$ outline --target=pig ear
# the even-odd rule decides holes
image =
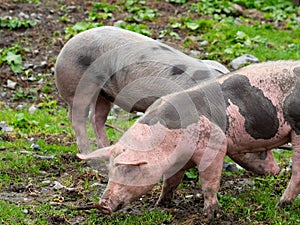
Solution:
[[[99,158],[107,160],[110,158],[112,151],[112,146],[110,146],[108,147],[102,148],[94,151],[88,154],[82,154],[78,153],[77,156],[79,159],[86,160],[95,158]]]
[[[114,165],[116,166],[121,165],[125,165],[136,166],[148,164],[149,163],[145,160],[139,159],[141,158],[140,155],[136,155],[134,152],[130,152],[126,151],[128,152],[124,152],[114,159]]]
[[[128,162],[122,161],[117,161],[119,162],[115,162],[115,166],[124,165],[134,166],[138,166],[148,164],[148,162],[144,161],[132,161]]]

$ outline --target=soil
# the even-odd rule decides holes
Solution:
[[[22,52],[23,58],[23,65],[29,67],[32,74],[45,74],[44,82],[26,80],[23,73],[17,75],[12,72],[8,65],[4,63],[0,67],[0,102],[14,108],[18,105],[37,104],[42,101],[41,97],[42,89],[47,85],[51,87],[52,92],[50,99],[57,100],[58,104],[66,106],[64,102],[59,97],[55,87],[53,72],[56,57],[66,41],[64,37],[64,29],[70,24],[86,20],[87,12],[91,11],[93,1],[79,0],[52,1],[46,0],[40,0],[41,4],[37,5],[25,3],[16,3],[10,0],[1,0],[0,9],[0,16],[5,17],[22,18],[22,14],[28,15],[30,20],[36,20],[37,24],[33,27],[10,30],[4,29],[0,31],[0,49],[8,48],[18,42],[27,50]],[[68,185],[71,189],[63,189],[58,193],[48,186],[42,187],[35,186],[33,181],[24,181],[24,185],[11,184],[7,190],[1,192],[1,196],[17,203],[28,202],[32,204],[39,202],[51,201],[51,204],[58,207],[71,207],[64,202],[71,202],[76,207],[88,205],[88,193],[83,189],[85,180],[97,181],[102,193],[107,181],[107,174],[98,174],[91,170],[87,170],[79,176],[77,166],[71,163],[79,160],[73,155],[66,154],[61,156],[66,166],[62,167],[53,165],[47,168],[40,168],[46,176],[31,178],[40,181],[44,181],[54,175],[62,184],[66,177],[72,176],[72,184]],[[196,179],[189,179],[185,178],[183,182],[184,187],[175,191],[174,200],[168,205],[159,209],[172,213],[174,219],[168,224],[205,224],[209,222],[202,212],[203,204],[203,197]],[[169,15],[178,16],[185,13],[185,8],[181,5],[172,4],[165,1],[148,1],[148,5],[159,10],[161,16],[153,22],[145,22],[153,32],[152,38],[157,38],[160,30],[168,27]],[[248,179],[253,174],[245,172],[241,175],[224,175],[222,179],[220,193],[235,196],[239,195],[245,185],[241,181]],[[140,215],[142,209],[151,210],[155,208],[154,204],[158,198],[161,186],[157,185],[150,193],[120,211],[130,214]],[[95,213],[101,216],[105,216],[97,212],[84,211],[76,216],[70,222],[62,215],[48,216],[48,224],[82,224],[85,215],[89,213]],[[7,80],[17,81],[17,86],[25,90],[35,89],[37,93],[35,98],[15,98],[17,90],[6,88]],[[219,213],[216,219],[209,224],[238,224],[239,218],[234,214]],[[178,30],[181,38],[171,38],[162,41],[180,50],[187,33],[183,30]],[[116,21],[121,20],[127,16],[125,12],[117,12],[112,19],[101,21],[106,25],[113,25]],[[72,23],[59,22],[59,18],[65,15],[66,10]],[[12,141],[17,137],[12,137],[3,135],[2,139]],[[56,141],[57,138],[41,136],[41,138],[47,138],[48,142]],[[83,169],[89,166],[84,163],[80,163]],[[68,141],[75,143],[74,139]],[[99,187],[94,189],[99,192]],[[118,216],[120,212],[113,215]],[[113,3],[116,1],[107,1]]]

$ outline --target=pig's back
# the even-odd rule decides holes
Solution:
[[[56,84],[59,91],[63,98],[68,101],[68,98],[73,98],[80,79],[87,68],[99,57],[105,53],[115,48],[132,43],[144,41],[155,41],[145,36],[118,28],[109,26],[102,27],[91,29],[83,32],[70,39],[64,46],[58,56],[55,67]]]

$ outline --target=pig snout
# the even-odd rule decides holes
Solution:
[[[108,199],[100,199],[100,201],[99,202],[95,204],[96,208],[101,212],[105,214],[110,214],[115,211],[117,211],[117,210],[122,208],[124,203],[123,203],[120,201],[114,202]]]

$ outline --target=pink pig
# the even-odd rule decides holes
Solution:
[[[214,81],[209,81],[184,91],[165,96],[156,101],[146,112],[124,135],[115,145],[95,151],[87,155],[77,154],[82,159],[98,158],[110,158],[110,169],[108,186],[100,200],[96,205],[104,213],[110,213],[121,208],[148,191],[163,177],[163,189],[158,204],[166,201],[172,197],[172,193],[181,181],[185,170],[195,165],[198,167],[205,202],[204,210],[211,219],[218,209],[217,192],[219,188],[223,161],[225,155],[233,156],[245,153],[264,152],[291,141],[294,148],[293,159],[292,176],[287,188],[279,201],[278,206],[292,203],[300,192],[300,61],[276,61],[248,66]]]

